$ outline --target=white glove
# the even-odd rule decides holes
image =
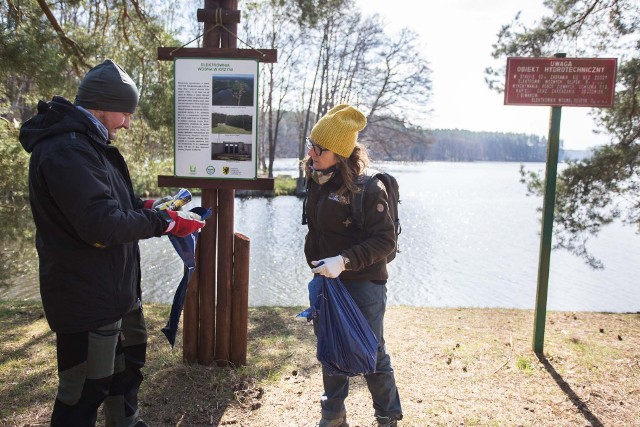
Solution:
[[[344,258],[340,255],[337,256],[323,259],[319,261],[311,261],[312,265],[317,266],[311,270],[314,273],[320,274],[326,277],[335,278],[339,276],[341,272],[345,270]]]

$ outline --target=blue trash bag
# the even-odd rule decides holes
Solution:
[[[308,283],[308,288],[310,307],[298,314],[296,317],[303,317],[307,319],[307,321],[311,321],[317,317],[319,313],[320,305],[319,295],[322,290],[322,286],[323,280],[316,279],[315,277]]]
[[[172,348],[174,346],[179,323],[185,300],[189,281],[195,268],[195,250],[199,232],[197,231],[187,236],[179,237],[171,234],[167,235],[174,248],[184,263],[184,269],[183,276],[175,292],[169,319],[165,327],[161,330],[168,340]],[[197,213],[204,220],[210,217],[212,213],[211,208],[194,207],[191,211]]]
[[[314,319],[317,324],[317,357],[328,374],[354,376],[375,373],[378,341],[369,324],[341,281],[316,274],[309,285],[311,307],[298,315]]]

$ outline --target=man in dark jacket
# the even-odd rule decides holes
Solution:
[[[59,383],[51,420],[51,426],[95,426],[98,408],[103,402],[107,426],[147,426],[138,416],[137,393],[142,380],[141,369],[145,362],[147,336],[141,304],[139,240],[170,233],[180,236],[189,235],[205,225],[199,216],[190,212],[156,211],[152,200],[144,201],[135,197],[127,165],[119,150],[111,144],[120,129],[128,129],[139,99],[137,87],[128,74],[110,59],[87,72],[80,85],[74,104],[57,95],[49,102],[39,101],[38,114],[21,126],[20,141],[25,150],[31,154],[29,173],[30,202],[36,229],[36,247],[38,251],[41,295],[47,321],[56,334]]]

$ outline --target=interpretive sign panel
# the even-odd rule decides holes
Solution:
[[[174,62],[174,76],[175,148],[174,171],[175,176],[188,177],[238,179],[256,179],[257,165],[257,104],[258,82],[258,60],[247,59],[176,58]]]
[[[504,105],[574,106],[581,107],[613,107],[617,64],[617,59],[577,58],[531,58],[509,57],[507,61]]]

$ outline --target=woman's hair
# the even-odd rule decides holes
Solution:
[[[338,195],[346,195],[346,193],[352,194],[359,190],[355,182],[357,176],[361,175],[369,165],[369,158],[367,150],[363,145],[357,143],[352,153],[348,159],[337,155],[338,160],[337,167],[343,179],[343,185],[338,191]]]
[[[348,159],[334,153],[338,160],[336,167],[343,179],[343,184],[337,193],[340,196],[345,196],[347,193],[352,194],[359,190],[355,182],[356,177],[364,173],[365,169],[369,166],[370,162],[369,156],[365,147],[356,141],[355,147]],[[312,161],[310,156],[306,156],[302,162],[304,169],[305,177],[308,179],[311,173],[311,167]]]

